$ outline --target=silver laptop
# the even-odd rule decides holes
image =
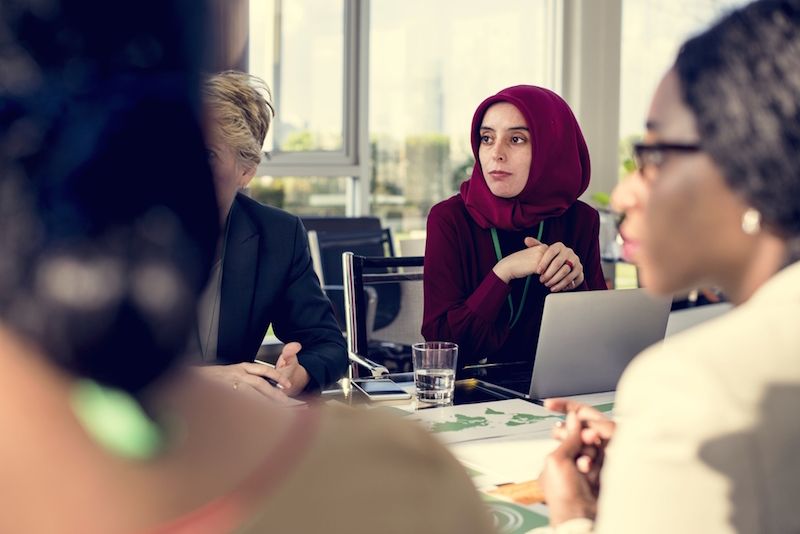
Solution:
[[[670,313],[666,328],[665,338],[679,333],[694,327],[702,323],[723,315],[733,308],[732,304],[725,302],[709,304],[700,306],[682,309]]]
[[[668,297],[653,297],[641,289],[590,291],[551,294],[546,297],[529,393],[530,398],[537,399],[611,391],[615,390],[622,372],[634,356],[649,346],[664,339],[672,299]]]

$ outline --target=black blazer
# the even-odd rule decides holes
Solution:
[[[348,363],[345,342],[334,316],[331,304],[323,292],[313,268],[305,230],[299,218],[276,208],[263,205],[239,193],[233,203],[229,217],[223,261],[217,355],[219,363],[236,363],[254,360],[270,323],[276,336],[283,342],[298,341],[303,347],[297,358],[310,375],[311,380],[307,389],[315,389],[329,385],[345,375]]]

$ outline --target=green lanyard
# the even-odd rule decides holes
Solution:
[[[508,296],[508,302],[510,310],[509,323],[509,328],[511,329],[515,326],[519,319],[523,310],[525,304],[531,278],[531,275],[527,275],[519,308],[515,316],[514,312],[514,307],[512,298],[510,294]],[[502,260],[503,258],[496,229],[492,227],[490,230],[496,255],[498,261]],[[540,242],[543,234],[543,221],[540,221],[538,231],[537,240]]]

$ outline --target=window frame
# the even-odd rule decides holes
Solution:
[[[357,164],[357,142],[358,136],[357,113],[357,91],[352,89],[358,85],[359,70],[358,59],[358,42],[360,1],[345,0],[343,4],[343,36],[342,121],[342,148],[338,150],[286,151],[275,149],[270,152],[270,159],[264,162],[272,169],[304,167],[307,171],[302,173],[291,171],[297,175],[306,175],[310,172],[320,172],[315,167],[328,167],[332,165],[341,168],[351,167]],[[277,93],[281,83],[280,37],[276,37],[272,60],[273,66],[273,91]],[[280,18],[276,16],[273,20],[273,27],[276,34],[281,32]],[[281,11],[284,0],[274,0],[276,13]],[[333,170],[324,174],[337,174]],[[279,94],[275,103],[279,105]]]
[[[618,163],[619,101],[622,0],[606,0],[601,3],[591,0],[541,0],[546,2],[553,30],[550,36],[552,56],[550,86],[568,101],[581,125],[592,155],[593,181],[585,197],[596,191],[610,191],[616,183]],[[350,177],[347,188],[346,213],[349,217],[370,214],[369,90],[370,0],[344,0],[343,102],[343,148],[337,151],[276,152],[258,166],[257,174],[264,176],[313,176]],[[275,79],[279,80],[279,63],[275,62]],[[277,9],[284,0],[275,0]]]

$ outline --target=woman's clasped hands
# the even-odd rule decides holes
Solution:
[[[506,283],[513,279],[523,278],[532,275],[539,275],[539,281],[553,292],[557,292],[574,289],[584,282],[583,264],[573,250],[560,241],[549,245],[544,244],[532,237],[525,237],[526,248],[510,255],[500,260],[493,269],[496,275]]]

